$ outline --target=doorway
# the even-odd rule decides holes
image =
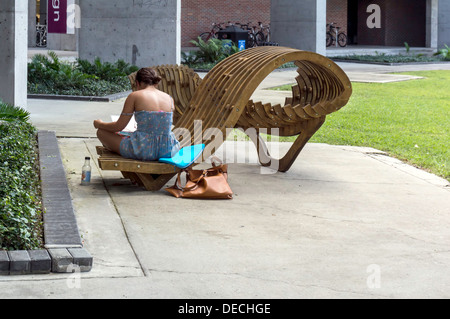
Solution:
[[[358,0],[348,0],[347,11],[348,9],[347,16],[347,28],[348,44],[353,45],[359,44],[358,43]]]

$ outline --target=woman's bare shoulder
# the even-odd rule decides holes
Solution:
[[[136,90],[138,91],[134,91],[127,96],[129,97],[135,98],[141,96],[142,96],[142,90]]]
[[[139,91],[132,92],[128,97],[129,100],[134,102],[135,103],[139,103],[151,100],[155,99],[153,98],[155,97],[151,94],[149,94],[143,90],[139,90]]]
[[[134,91],[127,96],[127,100],[135,100],[139,95],[140,94],[139,91]]]

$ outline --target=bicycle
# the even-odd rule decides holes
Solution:
[[[328,47],[334,44],[337,46],[338,44],[341,48],[347,46],[347,36],[343,31],[339,32],[340,28],[335,26],[334,27],[334,23],[329,23],[331,24],[327,24],[327,28],[329,28],[326,34],[326,46]]]
[[[259,46],[263,45],[266,42],[270,42],[270,24],[266,26],[263,25],[262,22],[258,22],[258,23],[260,30],[256,33],[255,38],[256,44]]]
[[[225,23],[212,23],[212,29],[208,32],[204,32],[199,35],[199,38],[206,42],[210,39],[213,38],[218,38],[218,33],[219,31],[224,29],[223,24]]]

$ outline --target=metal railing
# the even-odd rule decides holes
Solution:
[[[36,47],[47,47],[47,25],[43,25],[37,24],[36,27]]]

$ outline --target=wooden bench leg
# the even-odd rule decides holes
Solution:
[[[136,173],[137,178],[139,179],[138,183],[142,185],[148,191],[157,191],[164,187],[166,183],[172,179],[176,174],[160,174],[162,175],[148,174]]]
[[[125,179],[130,179],[134,183],[135,183],[149,191],[157,191],[161,189],[169,181],[177,174],[146,174],[130,172],[121,172]]]
[[[270,155],[266,144],[258,132],[256,139],[252,137],[252,141],[253,141],[257,149],[259,160],[262,166],[267,167],[272,167],[276,169],[280,172],[287,172],[291,167],[304,147],[315,133],[321,128],[325,121],[325,117],[309,120],[306,124],[304,128],[292,146],[283,158],[279,159],[275,159]]]
[[[132,183],[135,183],[142,187],[145,187],[141,180],[137,175],[136,173],[130,172],[123,172],[123,171],[121,172],[124,178],[131,180]]]

